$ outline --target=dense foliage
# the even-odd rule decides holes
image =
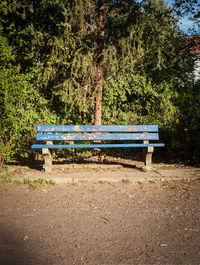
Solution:
[[[194,57],[190,52],[191,45],[180,31],[171,10],[163,1],[147,0],[141,2],[112,0],[106,2],[105,7],[104,34],[104,42],[101,60],[101,66],[103,70],[103,79],[97,83],[96,74],[99,58],[96,49],[98,38],[98,30],[97,1],[91,0],[42,0],[38,1],[30,0],[7,0],[0,3],[0,100],[1,119],[0,130],[0,150],[1,162],[17,157],[30,156],[30,144],[33,143],[36,124],[94,124],[94,115],[95,99],[99,86],[103,87],[102,110],[102,124],[159,124],[162,131],[163,140],[167,143],[167,150],[171,157],[198,162],[199,157],[198,150],[200,141],[197,136],[200,128],[198,121],[200,117],[199,108],[199,83],[194,81],[193,73]]]
[[[19,73],[15,66],[14,67],[15,56],[13,48],[9,46],[7,39],[1,35],[0,38],[0,89],[0,111],[1,115],[0,132],[0,163],[2,163],[17,155],[28,157],[30,153],[30,145],[33,139],[33,135],[35,131],[35,127],[38,122],[43,122],[48,123],[55,122],[56,118],[47,107],[47,100],[44,99],[37,90],[30,73],[25,74],[23,73]],[[1,33],[2,28],[0,28]]]

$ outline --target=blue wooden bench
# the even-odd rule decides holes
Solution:
[[[148,169],[152,168],[151,167],[152,159],[152,154],[154,150],[154,147],[164,147],[164,143],[155,142],[159,140],[158,127],[157,125],[37,125],[37,131],[36,140],[46,142],[46,143],[32,145],[31,148],[36,149],[42,149],[42,153],[44,157],[44,164],[45,172],[51,172],[52,168],[52,158],[49,149],[64,148],[121,148],[128,147],[126,148],[140,147],[144,148],[145,152],[145,164]],[[86,143],[81,143],[73,144],[77,141],[91,141],[90,144]],[[52,141],[61,141],[65,144],[56,144]],[[105,143],[105,141],[109,141],[109,143]],[[93,141],[100,141],[96,143]],[[110,141],[116,141],[113,143]],[[148,141],[153,141],[151,143]],[[125,141],[129,141],[125,143]]]

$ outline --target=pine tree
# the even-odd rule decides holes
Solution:
[[[17,48],[15,63],[20,74],[30,72],[35,75],[33,79],[39,92],[48,100],[48,107],[56,111],[61,123],[90,123],[101,124],[101,108],[108,106],[108,102],[112,102],[113,95],[117,95],[118,100],[116,113],[123,103],[123,116],[130,110],[133,116],[137,114],[129,107],[134,98],[133,84],[128,80],[134,80],[135,76],[152,80],[157,85],[163,81],[170,82],[186,76],[183,70],[181,60],[185,64],[184,68],[190,70],[190,64],[187,55],[187,50],[183,44],[170,10],[162,1],[150,0],[139,3],[131,0],[111,0],[107,1],[83,0],[58,1],[46,0],[41,1],[27,0],[19,0],[15,1],[7,1],[7,10],[3,15],[6,19],[3,24],[5,33],[10,41]],[[103,121],[107,116],[107,112],[103,112]],[[111,106],[109,116],[114,111]],[[123,118],[119,118],[118,122],[122,122]]]
[[[98,10],[98,20],[97,33],[97,37],[95,41],[96,51],[96,93],[95,110],[95,114],[94,121],[95,125],[101,125],[102,113],[102,98],[103,80],[103,64],[102,66],[103,60],[104,40],[104,33],[105,35],[104,28],[104,16],[105,18],[104,11],[105,7],[104,6],[104,0],[98,0],[97,6]]]

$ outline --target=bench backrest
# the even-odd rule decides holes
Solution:
[[[52,141],[57,140],[61,141],[64,140],[68,141],[93,140],[93,141],[98,140],[159,140],[158,127],[157,125],[37,125],[37,134],[36,139],[40,141]]]

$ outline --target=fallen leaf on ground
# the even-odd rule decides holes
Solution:
[[[161,247],[167,247],[167,244],[160,244]]]

